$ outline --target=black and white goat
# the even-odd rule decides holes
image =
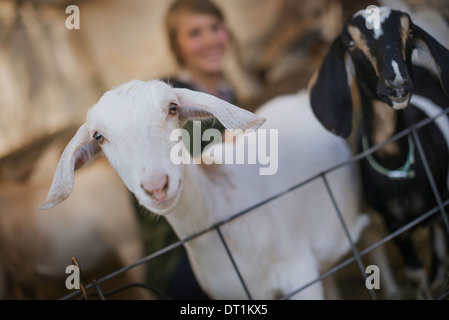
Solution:
[[[345,24],[341,35],[334,40],[317,74],[312,79],[309,86],[312,107],[316,116],[327,129],[342,137],[348,137],[352,131],[353,103],[354,93],[360,97],[362,119],[357,140],[359,151],[383,142],[395,134],[425,118],[437,115],[444,109],[449,107],[449,51],[422,29],[413,23],[408,14],[381,6],[379,13],[379,29],[370,23],[370,16],[362,10],[353,15]],[[367,203],[382,215],[389,233],[394,231],[437,205],[437,201],[426,174],[422,159],[417,151],[418,145],[412,133],[382,147],[360,162],[361,173]],[[441,198],[448,199],[449,135],[449,119],[444,114],[434,122],[419,129],[417,133]],[[413,228],[402,233],[394,239],[403,256],[409,281],[416,289],[417,297],[430,298],[429,282],[424,264],[420,261],[412,240]],[[441,219],[430,219],[431,233],[433,242],[431,278],[440,283],[444,274],[447,260],[444,236]],[[432,61],[434,72],[412,65],[412,53],[415,49]]]

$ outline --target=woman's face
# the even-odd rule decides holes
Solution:
[[[180,53],[183,59],[184,65],[187,69],[193,70],[204,73],[218,73],[222,71],[222,62],[229,39],[228,34],[220,20],[212,15],[196,13],[183,12],[179,15],[177,23],[177,41]]]

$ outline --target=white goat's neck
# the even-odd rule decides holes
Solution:
[[[166,216],[168,221],[181,240],[193,234],[203,230],[218,222],[222,221],[226,217],[222,214],[228,210],[223,210],[227,204],[227,191],[231,185],[221,165],[205,165],[191,164],[186,166],[185,176],[183,188],[178,204],[175,210]]]

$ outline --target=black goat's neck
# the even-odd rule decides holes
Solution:
[[[405,128],[403,111],[394,109],[385,103],[379,100],[371,98],[361,95],[363,126],[362,131],[367,140],[370,147],[377,145],[387,140]],[[383,166],[389,169],[395,169],[402,165],[406,161],[410,147],[406,138],[402,138],[393,142],[387,144],[372,154],[376,160]]]

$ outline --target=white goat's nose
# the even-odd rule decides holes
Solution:
[[[164,174],[162,175],[153,175],[149,177],[143,182],[142,181],[141,186],[145,193],[155,200],[159,202],[164,201],[167,196],[167,193],[169,185],[169,180],[168,175]]]

